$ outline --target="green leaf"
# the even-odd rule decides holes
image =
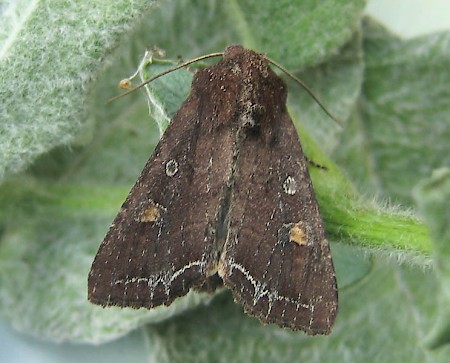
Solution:
[[[334,361],[445,361],[446,348],[429,353],[421,342],[439,313],[435,299],[440,283],[428,269],[433,248],[426,228],[413,211],[379,205],[371,200],[374,192],[400,200],[434,166],[432,159],[447,162],[447,146],[440,141],[445,137],[446,91],[438,81],[448,74],[445,34],[404,42],[371,23],[359,28],[363,1],[212,1],[160,1],[155,9],[152,2],[73,4],[54,0],[49,6],[37,2],[19,26],[22,36],[4,37],[1,95],[7,108],[1,108],[0,140],[2,172],[9,178],[0,188],[0,313],[18,330],[53,341],[89,342],[94,343],[112,340],[148,323],[148,356],[156,361],[295,361],[299,360]],[[105,106],[105,100],[115,95],[115,83],[134,72],[147,46],[154,45],[164,48],[173,60],[180,54],[185,59],[221,49],[229,43],[242,43],[268,55],[301,75],[328,108],[348,125],[344,130],[333,124],[297,85],[289,83],[291,113],[296,122],[307,157],[328,168],[310,170],[332,248],[340,291],[340,313],[331,337],[311,337],[264,325],[242,314],[240,307],[232,303],[229,292],[219,296],[207,307],[210,297],[191,294],[174,305],[153,310],[103,309],[86,302],[86,277],[97,248],[109,225],[158,140],[158,129],[149,118],[145,99],[139,93]],[[408,105],[415,103],[419,116],[412,124],[424,134],[431,118],[441,130],[436,143],[428,145],[413,132],[404,132],[398,157],[391,131],[407,130],[408,122],[395,123],[390,117],[396,106],[383,104],[383,92],[392,98],[392,86],[410,90],[404,95]],[[186,71],[152,87],[159,103],[169,115],[188,94],[190,72]],[[407,66],[422,73],[421,89],[436,89],[434,97],[422,103],[410,89],[411,77]],[[423,149],[424,170],[417,168],[416,157],[409,159],[408,149],[419,153],[418,141]],[[410,179],[394,188],[387,187],[404,172]],[[339,169],[326,154],[331,154],[346,169]],[[360,197],[355,186],[370,196],[368,201]],[[10,176],[28,165],[26,173]],[[387,144],[372,141],[385,136]],[[401,110],[409,110],[401,98]],[[439,111],[444,121],[437,122]]]
[[[361,0],[355,1],[336,1],[330,0],[317,2],[313,0],[295,1],[288,0],[270,1],[240,1],[232,0],[227,3],[230,15],[236,23],[238,32],[242,37],[242,43],[247,46],[267,53],[271,57],[275,57],[287,67],[293,70],[297,67],[319,63],[336,51],[344,42],[350,38],[360,18],[365,1]]]
[[[342,148],[338,151],[340,163],[346,166],[361,190],[371,190],[379,196],[410,205],[412,204],[411,190],[420,179],[428,177],[433,169],[450,164],[450,105],[448,101],[450,97],[450,33],[440,33],[405,41],[391,34],[373,21],[365,20],[364,25],[363,50],[366,67],[358,107],[351,120],[350,129],[343,133],[341,142]]]
[[[59,145],[64,145],[74,141],[76,136],[80,136],[90,116],[86,111],[85,103],[93,82],[104,65],[106,56],[118,45],[120,35],[131,28],[137,17],[155,4],[151,1],[141,0],[132,2],[126,1],[117,1],[75,2],[56,0],[47,5],[41,2],[28,1],[12,2],[2,7],[0,20],[3,25],[2,29],[0,49],[0,97],[2,104],[0,111],[0,181],[7,175],[21,170],[39,155]],[[81,144],[87,142],[80,139]]]
[[[416,187],[414,195],[420,211],[430,230],[434,244],[434,261],[435,267],[440,283],[440,294],[438,295],[439,313],[440,318],[435,324],[429,338],[429,345],[433,348],[437,348],[445,344],[450,343],[450,243],[450,205],[448,201],[450,200],[450,168],[442,168],[433,172],[431,178],[423,181]]]

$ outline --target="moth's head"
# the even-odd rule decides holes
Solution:
[[[241,77],[245,78],[258,77],[267,78],[270,73],[269,63],[265,55],[245,48],[240,45],[232,45],[225,48],[223,57],[222,64],[229,64],[233,65],[233,72]]]
[[[225,47],[223,59],[229,59],[233,58],[237,56],[244,55],[251,52],[252,53],[256,53],[252,51],[244,48],[243,46],[239,45],[230,45],[230,46]]]

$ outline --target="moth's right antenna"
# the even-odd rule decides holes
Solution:
[[[273,65],[278,68],[287,75],[300,85],[313,99],[330,118],[335,122],[343,128],[343,124],[329,112],[317,97],[307,85],[299,78],[282,66],[282,65],[267,57],[265,57],[269,63],[270,62]]]

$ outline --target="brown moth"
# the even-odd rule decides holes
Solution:
[[[214,289],[220,279],[230,289],[236,302],[242,305],[246,313],[266,322],[296,330],[300,329],[309,334],[328,334],[335,320],[338,303],[337,284],[328,242],[325,237],[323,224],[297,133],[286,108],[287,86],[272,70],[265,56],[239,46],[228,46],[218,64],[199,71],[195,74],[190,95],[176,114],[124,203],[101,245],[92,265],[88,281],[88,297],[91,302],[105,306],[113,305],[138,308],[168,305],[191,289]]]

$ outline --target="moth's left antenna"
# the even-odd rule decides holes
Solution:
[[[162,72],[155,75],[144,82],[136,86],[121,94],[111,98],[107,100],[107,103],[110,103],[139,89],[153,81],[158,78],[174,71],[187,66],[193,63],[203,60],[214,57],[223,56],[224,52],[219,52],[215,53],[212,53],[198,57],[188,61],[181,63]],[[121,88],[125,88],[129,81],[136,76],[149,60],[146,52],[146,55],[139,66],[137,71],[129,78],[121,81],[118,85],[124,85],[124,87],[120,86]]]

